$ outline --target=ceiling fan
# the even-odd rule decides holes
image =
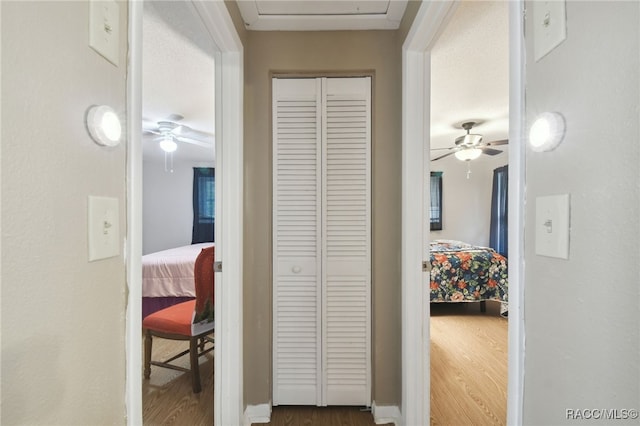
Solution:
[[[197,130],[183,124],[176,123],[185,117],[178,114],[172,114],[166,119],[155,122],[151,122],[147,121],[143,123],[143,135],[156,135],[153,140],[159,142],[159,146],[164,152],[169,153],[176,151],[179,143],[187,143],[207,148],[212,148],[214,141],[214,135],[207,132]]]
[[[455,138],[455,146],[448,148],[436,148],[432,150],[445,149],[450,151],[431,160],[436,161],[454,154],[456,158],[462,161],[470,161],[476,159],[483,154],[494,156],[504,151],[490,147],[495,146],[504,145],[508,144],[508,140],[498,140],[484,143],[482,135],[470,133],[471,129],[479,123],[471,121],[462,123],[462,128],[466,130],[466,134]]]

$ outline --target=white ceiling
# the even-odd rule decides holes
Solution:
[[[214,123],[214,59],[212,55],[215,47],[209,35],[189,2],[161,1],[145,1],[143,25],[143,127],[151,126],[159,121],[169,119],[174,113],[184,117],[179,123],[208,134],[215,134]],[[207,148],[181,142],[174,154],[174,161],[191,160],[206,162],[214,161],[214,146]],[[143,140],[143,154],[145,161],[156,158],[164,161],[164,153],[154,140],[154,135],[144,135]]]
[[[465,1],[460,3],[449,23],[432,50],[431,58],[432,62],[431,135],[431,148],[453,147],[455,138],[465,133],[460,126],[461,122],[472,121],[481,123],[471,132],[482,134],[484,142],[508,138],[509,75],[508,71],[508,1]],[[498,156],[507,158],[506,145],[497,148],[505,151]],[[437,151],[433,154],[442,154],[447,151]],[[488,156],[481,156],[478,162]]]
[[[485,142],[508,138],[508,1],[479,1],[461,1],[448,25],[432,50],[431,148],[453,147],[455,138],[463,134],[460,124],[466,121],[480,122],[473,132],[483,134]],[[214,133],[214,62],[211,53],[214,49],[211,39],[189,2],[162,1],[145,1],[145,16],[143,30],[143,119],[153,122],[168,118],[171,114],[179,114],[185,117],[180,123],[205,132]],[[278,18],[268,21],[276,28],[289,29],[294,21],[306,23],[307,14],[346,12],[352,23],[359,19],[368,20],[374,12],[391,11],[398,23],[406,6],[406,0],[276,1],[240,0],[238,5],[246,10],[253,8],[255,13]],[[179,146],[174,156],[176,161],[186,158],[212,162],[214,151],[191,145]],[[153,157],[165,158],[158,145],[145,137],[143,142],[145,159]],[[340,21],[341,17],[332,15],[320,22]],[[289,14],[285,21],[277,21],[285,11]],[[365,12],[363,16],[354,16],[353,10]],[[398,5],[401,5],[401,14],[398,18]],[[356,29],[362,24],[350,23]],[[507,157],[505,145],[505,152],[499,156]],[[297,4],[303,9],[295,9]]]

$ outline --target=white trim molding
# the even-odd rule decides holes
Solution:
[[[429,175],[428,153],[430,132],[430,49],[458,4],[454,2],[423,2],[405,41],[403,47],[402,179],[402,379],[402,424],[409,426],[430,424],[430,385],[429,326],[428,273],[422,271],[422,263],[429,247],[428,211],[427,207],[429,186],[426,179]]]
[[[374,418],[374,422],[377,424],[385,424],[392,423],[397,426],[401,424],[402,415],[398,406],[394,405],[385,405],[377,406],[374,400],[372,407],[372,414]]]
[[[403,424],[408,425],[429,424],[429,406],[427,400],[429,393],[429,354],[423,351],[423,333],[428,333],[428,321],[422,301],[427,296],[423,282],[422,262],[423,258],[423,231],[415,232],[423,228],[423,172],[424,166],[422,146],[425,136],[423,120],[428,107],[423,101],[429,98],[424,96],[425,84],[423,77],[429,62],[428,55],[412,52],[406,52],[403,56],[403,124],[402,169],[402,331],[402,406]]]
[[[219,50],[216,60],[216,151],[217,155],[216,186],[216,198],[222,201],[216,204],[216,216],[221,220],[216,220],[216,261],[222,262],[222,272],[216,272],[216,355],[214,363],[214,425],[240,425],[244,416],[243,381],[243,284],[243,91],[244,86],[243,65],[243,48],[225,4],[218,1],[192,0],[194,6]]]
[[[524,384],[525,330],[524,323],[524,289],[525,277],[524,250],[525,210],[525,143],[525,53],[524,30],[524,0],[509,2],[509,65],[510,69],[509,96],[510,101],[509,110],[509,191],[508,198],[509,222],[508,226],[509,268],[508,272],[509,282],[508,366],[507,401],[507,425],[522,425]]]
[[[272,410],[271,403],[264,403],[266,404],[252,405],[248,405],[245,410],[244,415],[244,426],[250,426],[254,423],[269,423],[271,420],[271,412]]]
[[[142,145],[140,128],[142,128],[142,36],[143,2],[134,1],[129,3],[128,16],[129,62],[127,80],[127,195],[127,235],[125,249],[126,275],[128,290],[126,313],[125,349],[126,353],[126,389],[125,393],[127,420],[127,425],[143,425],[142,392],[142,332],[142,224]]]

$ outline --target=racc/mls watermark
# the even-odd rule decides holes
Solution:
[[[602,409],[594,408],[592,409],[566,409],[566,419],[571,420],[593,420],[597,421],[602,420],[621,420],[638,419],[639,415],[639,409],[626,409],[624,408],[620,409],[606,408]]]

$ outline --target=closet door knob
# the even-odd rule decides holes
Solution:
[[[292,268],[292,272],[296,274],[300,273],[302,269],[300,266],[293,266]]]

